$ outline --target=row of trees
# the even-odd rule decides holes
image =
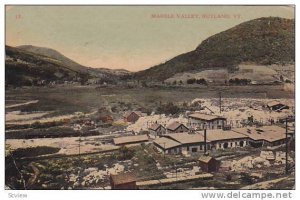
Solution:
[[[229,84],[234,85],[247,85],[251,83],[251,80],[249,79],[244,79],[234,78],[236,79],[231,79],[229,80]]]
[[[207,85],[207,83],[205,79],[203,78],[199,79],[191,78],[193,79],[189,79],[187,80],[187,84],[194,84],[197,83],[195,84]]]

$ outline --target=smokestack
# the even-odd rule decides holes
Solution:
[[[204,154],[206,154],[207,148],[207,143],[206,138],[207,134],[206,131],[206,127],[204,130]]]

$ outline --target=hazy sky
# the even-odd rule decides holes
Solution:
[[[66,56],[83,65],[92,67],[123,68],[133,71],[144,69],[166,61],[171,58],[180,54],[193,50],[205,39],[212,35],[232,27],[242,22],[261,17],[275,16],[287,18],[294,18],[294,8],[286,6],[169,6],[6,6],[6,44],[13,46],[23,45],[27,44],[45,47],[52,48],[60,52]],[[161,16],[157,19],[153,16]],[[195,18],[188,18],[192,15]]]

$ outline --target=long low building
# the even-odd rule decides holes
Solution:
[[[153,141],[153,143],[157,148],[160,152],[171,153],[175,153],[175,154],[180,152],[180,149],[181,143],[180,143],[176,141],[165,137],[161,137]]]
[[[206,135],[206,142],[204,136],[204,131],[197,131],[193,133],[188,132],[182,133],[167,134],[153,141],[154,145],[162,152],[174,154],[175,153],[180,153],[185,154],[199,152],[204,152],[205,143],[207,150],[215,149],[242,148],[247,146],[258,147],[263,145],[266,146],[275,146],[283,144],[285,141],[285,129],[281,127],[275,126],[265,126],[259,128],[253,127],[243,128],[239,128],[231,130],[223,130],[219,129],[213,130],[207,130]]]
[[[267,146],[277,146],[285,143],[286,135],[286,129],[278,126],[264,126],[259,128],[253,127],[247,127],[234,129],[235,132],[242,134],[248,137],[250,145],[254,147]],[[291,133],[289,133],[288,137],[290,137]]]
[[[216,130],[211,130],[207,131],[207,140],[210,141],[211,145],[211,148],[218,149],[223,149],[239,147],[244,147],[248,145],[249,141],[249,137],[243,134],[236,132],[232,130],[228,130],[224,131],[221,129],[214,129]],[[204,131],[199,131],[196,133],[200,133],[204,135]]]
[[[199,152],[204,152],[206,143],[206,150],[211,150],[212,148],[217,149],[224,149],[229,148],[244,147],[248,145],[248,137],[242,134],[231,131],[215,130],[211,130],[207,131],[206,140],[205,142],[204,131],[199,131],[192,133],[187,132],[183,133],[167,134],[153,141],[154,145],[162,152],[174,154],[174,153],[178,153],[187,154]]]
[[[149,139],[147,135],[138,135],[134,136],[127,136],[115,138],[113,140],[114,144],[119,146],[124,145],[135,144],[139,143],[148,142]]]

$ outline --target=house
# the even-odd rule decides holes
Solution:
[[[174,141],[178,143],[180,143],[180,147],[181,148],[177,147],[179,151],[175,152],[177,153],[188,154],[199,152],[204,152],[205,140],[204,142],[204,136],[200,134],[191,134],[187,132],[183,132],[185,133],[175,133],[163,135],[162,137],[165,137]],[[210,149],[210,146],[209,141],[206,141],[207,143],[207,149]]]
[[[226,124],[226,118],[220,116],[214,115],[210,115],[202,113],[193,113],[195,114],[190,114],[188,117],[189,121],[188,124],[189,124],[191,128],[198,130],[203,130],[204,128],[209,129],[223,129],[223,128]]]
[[[207,130],[206,136],[208,141],[210,141],[211,147],[211,148],[218,149],[223,149],[240,147],[244,147],[248,145],[248,136],[245,135],[234,131],[232,130],[227,130],[225,131],[221,129],[216,129],[214,130]],[[197,131],[196,134],[200,134],[204,135],[204,132],[202,131]]]
[[[218,149],[223,149],[241,147],[239,148],[248,146],[249,142],[249,137],[243,134],[236,132],[232,130],[225,131],[221,129],[217,129],[215,130],[207,130],[205,138],[204,131],[197,131],[194,133],[190,133],[186,132],[182,133],[175,133],[162,135],[161,138],[154,140],[154,145],[160,150],[158,151],[164,152],[168,154],[174,154],[181,153],[185,155],[192,154],[199,152],[205,152],[205,150]]]
[[[132,190],[137,189],[136,183],[137,179],[136,176],[132,173],[120,173],[122,174],[114,175],[110,175],[110,179],[111,189],[116,190]]]
[[[129,136],[114,138],[113,141],[114,144],[120,146],[122,145],[137,144],[145,142],[148,142],[149,139],[147,135],[138,135],[134,136]]]
[[[167,133],[180,133],[189,131],[189,129],[184,125],[175,121],[176,122],[174,122],[170,124],[166,127],[167,131]]]
[[[134,111],[130,112],[126,112],[123,116],[124,121],[127,122],[135,123],[140,117],[147,116],[147,114],[145,113],[140,112],[142,111]]]
[[[278,126],[273,125],[271,126],[263,126],[258,128],[254,127],[247,127],[234,129],[235,132],[240,133],[248,137],[249,137],[249,143],[252,147],[271,146],[276,146],[281,145],[285,143],[286,135],[286,129]],[[290,137],[291,133],[288,133],[288,137]]]
[[[164,137],[160,137],[160,138],[154,140],[153,143],[155,147],[156,147],[158,151],[168,154],[176,154],[181,152],[181,143],[178,142],[172,139]]]
[[[161,135],[166,134],[166,128],[161,125],[162,124],[155,123],[153,124],[149,127],[149,131],[150,135],[155,137],[156,139],[156,137]]]
[[[280,111],[284,109],[289,109],[289,106],[281,102],[277,101],[272,101],[268,103],[267,106],[270,110],[276,111]]]
[[[217,160],[214,158],[213,157],[204,155],[205,156],[200,156],[200,158],[198,160],[199,165],[202,171],[207,172],[217,172],[219,169],[221,162],[222,161]]]

